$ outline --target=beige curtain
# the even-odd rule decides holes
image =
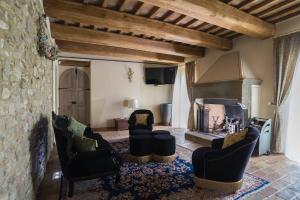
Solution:
[[[193,89],[193,85],[195,81],[195,63],[194,61],[192,62],[186,63],[185,67],[186,75],[186,81],[188,96],[191,104],[188,117],[188,124],[187,128],[190,130],[195,130],[194,112],[194,102]]]
[[[278,153],[283,153],[284,149],[283,150],[282,140],[285,133],[280,133],[280,124],[283,122],[280,120],[282,117],[280,113],[280,109],[288,95],[291,83],[294,73],[297,60],[300,50],[300,32],[291,34],[274,39],[274,80],[275,104],[276,108],[274,118],[274,125],[272,141],[272,148],[273,152]]]

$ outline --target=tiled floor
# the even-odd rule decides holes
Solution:
[[[263,178],[272,183],[269,186],[247,198],[250,200],[259,200],[263,199],[274,200],[300,200],[300,164],[295,162],[291,161],[282,155],[271,155],[269,156],[263,156],[251,158],[250,162],[247,168],[247,172]],[[45,177],[39,189],[37,200],[57,200],[58,198],[60,182],[59,175],[54,173],[60,171],[57,155],[55,150],[54,150],[48,163]],[[163,127],[157,127],[154,129],[168,129],[176,138],[176,144],[191,150],[190,152],[201,146],[191,141],[185,140],[184,135],[185,130],[181,129],[175,129]],[[109,131],[101,133],[104,138],[110,141],[115,141],[128,138],[128,131]]]

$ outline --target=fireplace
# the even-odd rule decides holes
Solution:
[[[231,119],[237,119],[240,123],[240,128],[245,128],[247,124],[248,118],[248,110],[245,105],[242,104],[236,99],[214,98],[199,98],[195,100],[196,108],[196,127],[198,131],[207,132],[210,130],[215,128],[214,126],[216,125],[221,128],[222,125],[226,116]]]
[[[260,90],[261,80],[256,79],[254,74],[249,66],[243,60],[239,52],[233,52],[222,56],[217,59],[216,62],[205,71],[199,74],[199,78],[197,82],[193,87],[193,96],[195,101],[200,98],[201,99],[208,99],[204,101],[212,102],[212,104],[220,104],[228,106],[231,106],[233,110],[236,110],[232,107],[239,109],[237,104],[240,103],[248,109],[248,117],[258,117],[260,109]],[[210,100],[212,99],[218,99],[216,100]]]

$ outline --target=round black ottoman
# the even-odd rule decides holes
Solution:
[[[166,130],[156,130],[151,133],[154,135],[166,135],[164,134],[170,135],[170,132]]]
[[[154,135],[153,138],[153,154],[154,152],[153,158],[155,161],[162,162],[170,162],[174,160],[175,158],[175,147],[176,149],[175,137],[171,135],[165,134],[161,134],[163,135]]]
[[[134,135],[129,137],[130,145],[130,152],[132,155],[139,156],[143,156],[152,154],[152,137],[149,135]]]
[[[147,135],[151,136],[152,135],[152,131],[151,130],[143,129],[137,129],[135,130],[131,130],[130,132],[130,136],[141,135]]]

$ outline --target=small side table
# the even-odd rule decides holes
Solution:
[[[117,118],[113,119],[115,120],[115,126],[116,130],[120,131],[123,130],[128,130],[128,125],[129,127],[128,123],[128,119],[126,118]]]

